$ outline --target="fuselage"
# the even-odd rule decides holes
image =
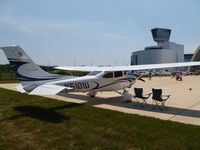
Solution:
[[[122,71],[110,72],[101,72],[97,71],[99,72],[92,72],[87,75],[87,76],[71,78],[69,79],[52,82],[49,84],[61,85],[59,86],[64,86],[71,89],[70,91],[75,92],[89,92],[110,91],[122,90],[128,87],[132,87],[131,86],[134,82],[136,78],[134,75],[129,75]]]

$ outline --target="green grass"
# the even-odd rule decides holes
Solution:
[[[7,83],[19,83],[19,80],[3,80],[1,81],[0,79],[0,84]]]
[[[178,149],[182,150],[191,149],[200,149],[200,127],[173,122],[135,115],[126,114],[118,112],[96,108],[90,106],[70,103],[55,100],[36,96],[31,96],[3,89],[0,89],[0,150],[6,150],[21,149],[19,150],[36,149],[38,150],[43,149],[79,149],[83,150],[88,149],[144,149],[148,150],[155,149],[167,150]]]
[[[12,72],[0,72],[0,83],[14,83],[19,82],[17,79],[16,74]]]

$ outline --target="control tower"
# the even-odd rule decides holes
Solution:
[[[155,29],[151,29],[152,37],[153,35],[153,40],[159,44],[160,43],[169,42],[170,37],[171,33],[171,30],[170,29],[158,28],[153,28]]]
[[[131,65],[153,64],[168,63],[184,62],[184,46],[180,44],[176,44],[175,42],[170,42],[171,29],[159,28],[155,28],[151,30],[153,40],[158,44],[153,46],[148,46],[146,47],[142,50],[140,50],[132,52],[131,59]],[[177,69],[175,68],[170,68],[166,69],[163,70],[166,70],[173,71]]]

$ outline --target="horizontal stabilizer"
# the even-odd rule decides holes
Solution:
[[[50,84],[44,84],[39,86],[29,93],[31,95],[55,95],[62,91],[63,90],[67,88],[63,86],[61,86]]]
[[[16,86],[16,88],[19,92],[24,93],[26,92],[23,88],[22,84],[20,84]]]

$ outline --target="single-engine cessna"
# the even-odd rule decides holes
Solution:
[[[123,97],[130,97],[128,92],[126,89],[131,87],[137,79],[142,80],[141,78],[129,72],[131,71],[144,70],[150,69],[167,68],[174,67],[195,66],[200,65],[200,62],[186,62],[178,63],[156,64],[145,65],[127,66],[103,67],[91,67],[83,66],[79,67],[74,66],[54,67],[57,69],[72,71],[79,71],[90,72],[85,76],[81,77],[67,76],[52,74],[46,72],[33,62],[31,58],[26,54],[20,46],[8,46],[4,47],[0,47],[2,49],[10,63],[12,69],[16,74],[21,83],[17,87],[18,91],[23,92],[34,95],[55,95],[62,92],[87,92],[90,97],[95,97],[97,92],[111,91],[115,91],[119,93],[119,90],[124,90],[121,93]]]

